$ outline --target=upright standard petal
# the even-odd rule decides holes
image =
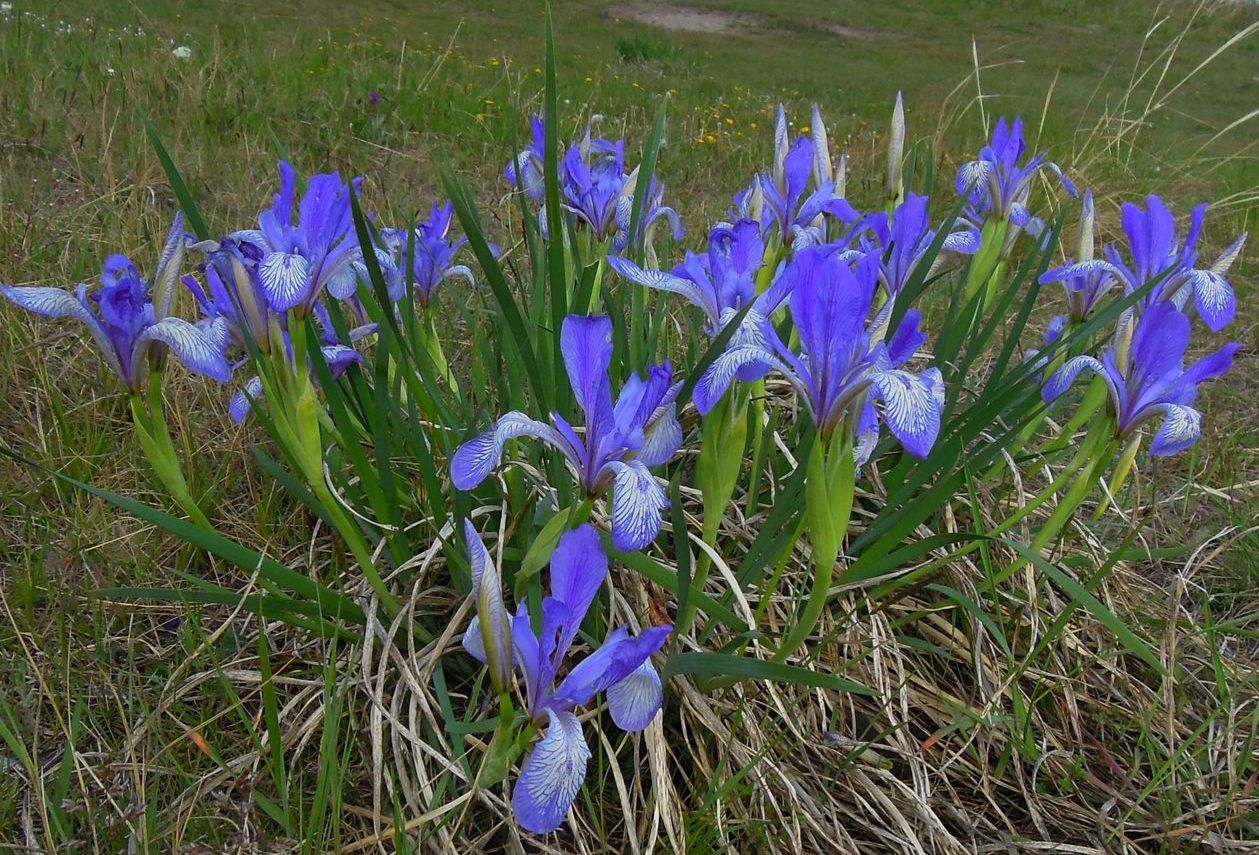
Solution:
[[[540,834],[556,830],[562,823],[583,782],[590,753],[577,717],[572,712],[548,710],[549,723],[545,733],[528,758],[513,791],[513,808],[519,825],[530,832]]]
[[[588,430],[611,417],[611,397],[608,374],[613,348],[611,318],[604,316],[570,315],[563,320],[561,332],[561,349],[570,384],[580,406],[586,414]]]
[[[600,587],[608,574],[608,560],[599,536],[592,526],[585,524],[562,535],[551,559],[551,595],[564,603],[568,611],[568,618],[557,644],[557,657],[562,657],[573,640]]]

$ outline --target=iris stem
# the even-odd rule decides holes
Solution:
[[[212,525],[193,497],[186,481],[164,414],[164,402],[160,386],[161,372],[154,371],[150,374],[147,409],[141,393],[133,393],[130,400],[133,418],[138,438],[154,473],[166,491],[195,525],[208,530],[214,530]]]
[[[1114,470],[1108,483],[1108,489],[1099,502],[1092,519],[1096,522],[1100,520],[1109,506],[1112,499],[1122,488],[1133,467],[1135,459],[1140,443],[1141,436],[1138,430],[1130,439]]]
[[[715,408],[703,418],[701,444],[696,469],[697,480],[702,494],[703,510],[703,542],[715,548],[725,510],[732,498],[743,460],[747,429],[747,398],[733,388],[728,390]],[[697,593],[704,589],[713,561],[707,551],[701,550],[696,563],[690,586]],[[696,598],[690,597],[678,618],[676,629],[679,637],[691,627],[696,611]]]
[[[782,662],[799,649],[814,631],[825,607],[842,543],[850,521],[854,495],[856,470],[852,441],[844,425],[831,437],[818,437],[810,452],[806,481],[805,519],[810,534],[813,570],[812,586],[801,614],[773,657],[775,661]]]

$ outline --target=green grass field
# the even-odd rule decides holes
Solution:
[[[1214,201],[1204,239],[1209,252],[1259,227],[1259,6],[1155,4],[1133,0],[899,0],[887,3],[709,0],[705,2],[554,3],[563,137],[575,136],[597,114],[601,133],[640,147],[665,96],[669,119],[657,169],[695,247],[751,173],[769,160],[777,103],[804,129],[812,102],[822,105],[833,143],[850,154],[849,198],[875,205],[892,101],[904,92],[910,145],[920,145],[944,189],[999,115],[1023,114],[1035,138],[1081,186],[1095,187],[1104,234],[1116,235],[1120,202],[1158,192],[1182,215],[1200,200]],[[405,220],[439,197],[439,168],[450,164],[476,189],[492,231],[510,212],[500,171],[541,104],[544,14],[533,2],[308,2],[295,9],[235,4],[15,2],[0,15],[0,282],[64,284],[93,279],[111,251],[152,259],[178,203],[143,125],[151,118],[215,234],[244,226],[269,200],[281,155],[305,172],[333,167],[366,177],[365,199],[384,220]],[[396,818],[364,745],[322,723],[342,704],[368,716],[301,637],[275,634],[269,660],[223,611],[90,597],[97,588],[178,585],[193,568],[239,590],[245,581],[161,532],[39,472],[0,457],[0,848],[44,852],[57,839],[70,851],[345,851]],[[1007,787],[968,750],[998,718],[958,723],[937,800],[988,817],[968,845],[1014,839],[1019,790],[1047,840],[1084,841],[1100,826],[1123,852],[1239,852],[1257,844],[1259,553],[1259,383],[1254,380],[1259,261],[1252,242],[1233,269],[1240,310],[1229,335],[1247,348],[1231,376],[1206,391],[1206,437],[1190,454],[1141,466],[1149,498],[1136,546],[1202,548],[1122,563],[1110,605],[1189,663],[1193,682],[1158,696],[1114,667],[1110,705],[1064,711],[1072,744],[1095,747],[1088,761]],[[79,332],[0,305],[0,443],[71,477],[164,507],[132,437],[127,402]],[[298,567],[320,552],[309,518],[255,465],[249,451],[263,433],[228,422],[224,389],[183,375],[167,387],[194,482],[214,490],[219,530]],[[851,809],[855,829],[892,822],[822,758],[793,764],[797,735],[779,729],[747,743],[777,781],[766,785],[733,754],[703,772],[731,780],[691,801],[676,833],[656,835],[658,851],[791,851],[792,825],[813,822],[807,810],[766,804],[797,774]],[[261,734],[278,690],[289,732],[293,799],[328,803],[318,839],[277,822]],[[1106,684],[1085,656],[1044,665],[1040,692],[1062,679]],[[903,761],[882,757],[864,773],[890,789]],[[967,661],[966,645],[940,631],[930,641]],[[736,712],[740,722],[784,701],[763,697]],[[1022,734],[1050,758],[1060,734]],[[860,851],[894,851],[897,829]],[[420,840],[416,851],[444,851],[441,835]],[[892,638],[903,615],[893,613],[880,626]],[[932,703],[966,707],[946,689]],[[460,794],[427,793],[434,809]],[[941,735],[914,732],[914,746]]]

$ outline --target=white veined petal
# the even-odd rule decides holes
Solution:
[[[132,356],[133,367],[142,358],[150,342],[156,341],[166,345],[184,366],[193,371],[210,377],[219,382],[227,382],[231,371],[216,337],[180,318],[168,317],[158,321],[145,329],[137,339]]]
[[[1101,362],[1090,356],[1079,356],[1067,361],[1049,380],[1045,385],[1042,393],[1043,401],[1050,402],[1061,396],[1072,385],[1082,372],[1088,371],[1105,376],[1105,369]]]
[[[673,457],[682,444],[684,438],[682,429],[677,416],[676,404],[669,404],[656,414],[644,429],[644,443],[635,454],[635,458],[648,467],[661,465]]]
[[[664,489],[641,461],[632,460],[628,463],[616,462],[609,464],[615,474],[612,504],[612,539],[617,548],[626,551],[635,551],[644,548],[653,541],[661,528],[664,511],[669,505]]]
[[[1194,293],[1195,306],[1203,320],[1212,331],[1219,332],[1233,320],[1236,310],[1236,299],[1233,289],[1225,278],[1212,270],[1194,270],[1189,273],[1189,280]]]
[[[568,457],[567,444],[553,427],[531,418],[519,411],[512,411],[500,418],[491,429],[464,443],[457,451],[451,461],[451,478],[456,487],[462,490],[472,490],[487,477],[499,463],[506,441],[518,437],[529,436],[541,439],[557,448]]]
[[[1150,455],[1163,456],[1177,453],[1193,445],[1201,436],[1201,414],[1195,409],[1184,405],[1169,404],[1164,407],[1164,419],[1151,444]]]
[[[901,370],[879,372],[870,381],[877,398],[883,401],[882,417],[885,423],[909,453],[920,458],[926,458],[940,430],[940,405],[938,397],[920,377]]]
[[[657,715],[663,702],[663,686],[660,678],[650,661],[644,661],[634,672],[608,688],[606,692],[610,714],[617,726],[626,731],[634,732],[644,730]]]
[[[512,801],[517,823],[528,831],[539,834],[551,832],[561,825],[584,780],[587,764],[591,754],[584,738],[579,721],[572,712],[548,710],[549,723],[544,735],[526,761],[514,788]]]
[[[977,160],[964,163],[959,171],[956,182],[956,192],[960,194],[967,194],[978,188],[984,187],[987,183],[993,166],[986,160]]]
[[[263,385],[260,377],[254,376],[249,379],[243,387],[234,394],[229,403],[229,416],[235,424],[242,424],[247,416],[252,406],[251,399],[257,402],[263,395]]]
[[[309,278],[309,264],[305,257],[294,253],[275,252],[266,256],[259,266],[259,275],[260,283],[268,301],[274,310],[282,312],[301,304],[306,292]]]

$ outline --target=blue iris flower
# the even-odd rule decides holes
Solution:
[[[575,665],[557,685],[557,678],[582,623],[608,573],[608,560],[596,531],[586,524],[561,536],[551,561],[550,595],[541,602],[541,633],[535,633],[526,604],[521,603],[510,623],[510,639],[503,635],[508,626],[501,600],[479,590],[495,576],[489,554],[470,526],[467,534],[478,591],[478,602],[497,603],[497,611],[482,612],[464,636],[464,648],[482,663],[491,664],[484,639],[491,637],[490,650],[510,650],[513,665],[524,677],[528,719],[546,729],[526,760],[513,791],[513,806],[518,824],[532,833],[552,832],[561,825],[581,786],[591,754],[575,711],[589,704],[599,693],[606,693],[612,720],[625,731],[642,731],[659,713],[663,699],[663,685],[649,658],[665,644],[672,626],[653,626],[632,637],[623,626],[612,630],[603,643]],[[497,630],[486,634],[481,627],[495,625]]]
[[[1124,257],[1117,245],[1109,244],[1104,249],[1105,261],[1096,266],[1105,265],[1108,272],[1119,278],[1129,293],[1155,280],[1160,280],[1143,304],[1168,301],[1184,312],[1192,296],[1194,308],[1212,331],[1220,331],[1234,319],[1237,299],[1226,275],[1234,259],[1239,255],[1247,237],[1244,233],[1207,269],[1197,269],[1198,245],[1207,207],[1203,202],[1192,211],[1189,229],[1182,242],[1177,234],[1173,215],[1157,195],[1147,197],[1145,208],[1132,203],[1123,204],[1122,225],[1128,240],[1128,258]]]
[[[1082,373],[1090,372],[1102,377],[1106,384],[1119,439],[1127,438],[1154,418],[1163,418],[1150,446],[1150,454],[1159,456],[1174,454],[1193,445],[1201,435],[1201,413],[1193,408],[1198,384],[1220,376],[1229,370],[1240,344],[1230,343],[1185,368],[1184,357],[1190,340],[1190,323],[1187,317],[1170,302],[1161,301],[1140,312],[1127,356],[1122,355],[1113,347],[1107,348],[1099,359],[1085,355],[1068,360],[1048,381],[1043,390],[1043,399],[1048,403],[1061,396]]]
[[[508,163],[504,169],[504,175],[512,185],[521,189],[535,202],[541,202],[545,194],[543,174],[544,161],[543,156],[545,141],[545,126],[541,117],[535,114],[531,118],[531,144],[517,154],[514,160]]]
[[[1065,264],[1047,271],[1039,278],[1040,284],[1061,283],[1065,290],[1069,314],[1052,319],[1046,342],[1051,342],[1057,338],[1069,320],[1074,323],[1082,323],[1086,321],[1103,299],[1119,282],[1119,274],[1116,268],[1109,262],[1091,257],[1094,238],[1094,205],[1091,191],[1086,191],[1083,198],[1083,211],[1081,231],[1081,258],[1069,261]]]
[[[714,361],[695,388],[694,400],[701,414],[709,412],[744,367],[761,366],[781,372],[788,379],[806,405],[821,435],[828,438],[849,415],[859,444],[858,457],[866,456],[881,419],[911,455],[925,458],[939,433],[944,387],[938,369],[930,368],[916,375],[901,368],[925,340],[917,310],[909,310],[889,341],[870,335],[868,323],[877,285],[878,256],[868,255],[853,270],[835,249],[823,246],[801,249],[774,283],[789,295],[789,309],[802,346],[799,356],[784,344],[769,322],[763,322],[756,333],[736,341]]]
[[[820,115],[814,117],[819,123],[813,139],[802,136],[789,144],[787,123],[784,108],[779,104],[775,127],[775,155],[771,170],[756,177],[750,186],[735,197],[735,219],[750,218],[758,220],[766,233],[775,225],[781,239],[798,247],[826,242],[826,234],[822,226],[828,215],[844,223],[852,223],[859,218],[858,212],[838,191],[828,152],[818,140],[825,141],[825,131],[820,125]]]
[[[1026,150],[1021,116],[1008,123],[1004,117],[998,121],[989,144],[981,148],[978,159],[962,164],[956,180],[956,192],[968,198],[970,215],[978,224],[987,219],[1006,220],[1035,236],[1041,232],[1044,224],[1029,211],[1027,204],[1034,178],[1043,170],[1052,174],[1072,197],[1078,195],[1076,188],[1055,163],[1049,161],[1045,153],[1039,153],[1020,163]]]
[[[682,443],[682,431],[676,415],[676,399],[681,383],[675,383],[669,362],[650,367],[645,378],[631,374],[614,403],[607,374],[612,355],[612,324],[610,318],[569,315],[562,324],[561,347],[570,383],[585,417],[584,435],[579,435],[562,416],[553,412],[550,425],[513,410],[500,418],[491,429],[461,445],[451,461],[451,478],[457,489],[473,490],[499,465],[506,441],[523,435],[540,439],[559,451],[577,475],[587,495],[594,498],[612,488],[612,538],[619,550],[638,550],[653,542],[662,524],[662,514],[669,504],[663,488],[648,470],[670,459]]]
[[[677,294],[701,310],[705,317],[704,333],[712,337],[719,333],[730,315],[736,312],[748,301],[756,298],[756,280],[764,264],[764,246],[759,225],[754,221],[745,219],[733,224],[719,224],[710,231],[707,251],[703,256],[687,250],[684,260],[670,271],[644,270],[622,256],[608,256],[609,266],[625,279],[641,286]]]
[[[913,277],[937,235],[930,222],[927,197],[910,192],[890,215],[884,212],[876,213],[866,218],[861,250],[865,253],[879,256],[878,279],[892,303]],[[969,255],[978,251],[980,243],[979,232],[964,222],[959,221],[943,241],[940,252],[952,252]]]
[[[150,355],[156,359],[162,351],[154,346],[164,347],[189,369],[224,383],[230,374],[221,346],[228,333],[221,323],[200,328],[169,314],[184,246],[182,218],[177,217],[163,248],[152,289],[131,259],[123,255],[110,255],[104,264],[100,288],[89,296],[86,284],[80,283],[75,294],[52,286],[0,286],[0,293],[24,309],[48,318],[75,318],[87,326],[107,364],[131,392],[140,392]]]
[[[340,276],[358,258],[359,246],[354,236],[350,194],[358,192],[362,178],[356,178],[348,185],[335,173],[312,175],[300,200],[296,200],[296,172],[287,162],[280,162],[281,188],[274,198],[272,206],[259,215],[259,230],[234,234],[235,239],[251,242],[262,251],[257,269],[261,288],[271,309],[279,313],[294,309],[309,311],[330,281]],[[292,212],[297,201],[297,218]]]

